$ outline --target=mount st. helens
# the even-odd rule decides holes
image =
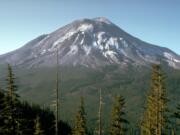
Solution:
[[[105,18],[97,18],[93,19],[84,19],[75,21],[49,34],[41,36],[31,41],[21,48],[9,53],[0,56],[0,65],[9,63],[12,65],[17,78],[16,81],[22,99],[48,106],[51,104],[54,99],[53,95],[56,81],[56,57],[57,47],[59,51],[60,75],[61,112],[60,110],[61,119],[70,121],[74,119],[74,112],[78,106],[80,96],[85,96],[85,101],[88,118],[88,124],[92,127],[96,124],[99,99],[99,93],[98,89],[102,88],[103,102],[103,116],[107,118],[103,122],[107,124],[114,95],[120,94],[126,98],[126,104],[128,115],[128,120],[135,125],[142,114],[147,92],[149,88],[150,70],[150,65],[153,63],[158,63],[161,61],[167,75],[167,89],[169,97],[172,101],[173,107],[178,102],[180,93],[179,88],[180,90],[180,56],[168,49],[149,44],[138,39],[130,35]],[[6,72],[6,66],[0,66],[0,82],[4,83]]]
[[[180,57],[169,49],[149,44],[138,39],[130,35],[111,22],[105,18],[96,18],[94,19],[84,19],[75,21],[47,35],[43,35],[28,43],[23,47],[19,49],[1,56],[0,57],[0,63],[10,63],[14,65],[21,66],[25,66],[29,68],[36,67],[40,67],[44,66],[47,67],[51,67],[55,65],[55,53],[58,47],[59,51],[60,63],[63,65],[71,65],[75,66],[78,65],[82,65],[88,67],[96,67],[114,64],[117,64],[122,66],[133,65],[148,65],[154,63],[158,63],[160,60],[166,63],[173,68],[180,69]]]

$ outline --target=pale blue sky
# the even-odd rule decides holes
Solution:
[[[123,29],[129,33],[145,41],[161,46],[168,47],[180,55],[180,0],[0,0],[0,54],[8,52],[18,48],[24,45],[24,44],[42,34],[49,33],[76,19],[101,17],[100,16],[106,17]]]

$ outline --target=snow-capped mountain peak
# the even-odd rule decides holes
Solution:
[[[149,44],[138,39],[132,36],[124,31],[107,19],[103,17],[91,19],[85,19],[77,20],[47,35],[43,35],[32,41],[28,43],[23,47],[17,50],[4,55],[0,56],[0,63],[6,63],[8,62],[18,66],[23,66],[25,65],[30,68],[32,67],[47,66],[54,66],[56,61],[55,58],[57,48],[59,51],[60,63],[64,65],[72,65],[74,66],[78,65],[82,65],[88,67],[95,67],[113,64],[117,64],[121,66],[136,65],[141,65],[145,66],[154,63],[158,63],[160,59],[168,65],[174,68],[180,69],[180,57],[169,49]]]

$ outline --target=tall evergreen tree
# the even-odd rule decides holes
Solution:
[[[147,98],[147,102],[146,109],[144,113],[143,119],[141,125],[141,135],[162,135],[164,130],[165,130],[167,122],[167,104],[168,98],[167,100],[166,90],[164,82],[165,78],[160,66],[161,65],[153,65],[152,69],[151,86]]]
[[[76,115],[74,128],[72,132],[73,135],[87,135],[86,122],[86,117],[85,119],[86,115],[84,107],[84,99],[85,98],[81,97],[80,106],[78,111]]]
[[[7,89],[6,93],[7,92],[4,98],[4,101],[5,107],[3,111],[3,115],[5,120],[4,129],[4,134],[9,135],[16,135],[18,131],[18,123],[19,125],[18,116],[18,106],[17,108],[18,101],[18,97],[19,97],[16,92],[17,90],[17,86],[15,84],[15,78],[11,67],[8,63],[8,67],[7,84]]]
[[[42,130],[40,118],[41,117],[37,116],[35,122],[34,120],[35,126],[35,130],[34,135],[44,135],[44,131]]]
[[[176,111],[173,116],[175,119],[174,129],[179,130],[180,130],[180,104],[178,104],[176,108]],[[174,132],[175,132],[175,131],[174,130]]]
[[[112,109],[111,118],[110,134],[111,135],[125,135],[125,133],[127,130],[128,121],[126,120],[125,115],[125,110],[124,112],[125,106],[125,101],[123,97],[122,96],[118,96],[115,98],[115,102],[114,105]]]

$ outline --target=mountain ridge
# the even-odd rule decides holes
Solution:
[[[58,47],[59,50],[60,64],[65,65],[72,65],[70,66],[82,65],[88,67],[96,68],[102,66],[113,64],[117,64],[121,66],[135,65],[145,66],[150,65],[153,63],[159,63],[160,59],[168,65],[176,69],[180,69],[180,56],[169,49],[164,47],[160,47],[156,45],[151,44],[141,40],[129,34],[110,21],[106,18],[102,17],[91,19],[84,19],[76,20],[64,26],[49,34],[44,34],[29,42],[22,47],[16,50],[6,54],[0,56],[0,63],[11,63],[17,66],[25,66],[31,68],[35,67],[50,66],[55,66],[55,54]]]

